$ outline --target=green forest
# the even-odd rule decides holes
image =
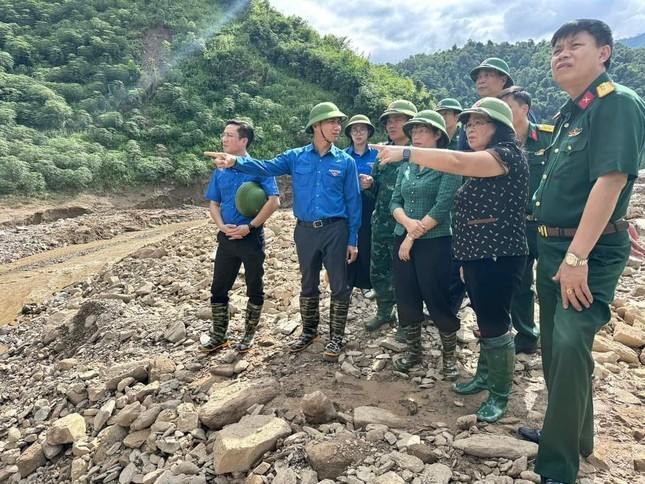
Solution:
[[[489,42],[485,43],[469,41],[465,46],[431,54],[420,54],[414,55],[397,64],[394,69],[402,75],[408,76],[423,83],[437,99],[452,97],[459,99],[463,105],[471,105],[478,99],[473,84],[468,72],[487,57],[502,57],[509,65],[515,84],[525,87],[533,98],[533,109],[538,120],[549,123],[566,99],[566,95],[557,87],[550,73],[550,47],[547,41],[536,42],[529,40],[513,44]],[[634,89],[641,97],[645,97],[645,48],[630,48],[620,43],[615,43],[612,59],[612,64],[609,73],[615,81]]]
[[[563,97],[548,75],[548,49],[544,43],[493,44],[469,43],[464,47],[431,55],[415,55],[397,65],[375,65],[351,51],[348,39],[319,34],[298,17],[286,17],[271,8],[266,0],[79,0],[0,0],[0,195],[82,191],[97,192],[128,186],[205,182],[213,169],[201,153],[219,146],[218,136],[228,118],[249,118],[256,126],[256,140],[251,148],[254,155],[263,158],[309,141],[304,129],[310,108],[320,101],[333,101],[348,115],[363,113],[375,121],[390,101],[405,97],[421,108],[433,107],[436,97],[454,96],[467,105],[474,100],[474,90],[467,72],[483,58],[494,54],[507,58],[519,82],[536,94],[536,110],[542,119],[555,112]],[[614,73],[616,80],[643,91],[645,50],[617,46]],[[384,139],[380,129],[376,138]]]

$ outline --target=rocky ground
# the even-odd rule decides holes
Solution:
[[[294,219],[285,209],[273,217],[267,225],[266,303],[254,349],[242,357],[230,348],[211,358],[195,351],[209,329],[209,297],[215,229],[212,224],[179,229],[165,239],[137,250],[122,260],[60,290],[37,305],[29,305],[13,323],[0,329],[0,482],[49,483],[75,482],[164,483],[246,482],[251,483],[414,483],[482,482],[523,484],[540,481],[532,470],[537,446],[514,438],[518,425],[540,425],[545,407],[545,391],[539,355],[518,357],[510,407],[504,419],[494,424],[481,424],[473,415],[485,395],[463,397],[452,393],[440,374],[439,337],[433,325],[424,328],[425,369],[409,376],[393,372],[390,358],[402,350],[389,329],[368,335],[361,325],[376,312],[374,303],[357,295],[352,299],[345,350],[338,364],[323,363],[321,356],[327,327],[328,289],[322,278],[322,341],[300,354],[290,356],[285,344],[298,334],[298,270],[292,235]],[[582,462],[579,483],[645,483],[645,353],[645,271],[639,260],[631,258],[619,285],[610,323],[601,331],[594,344],[596,441],[595,454]],[[79,228],[105,226],[108,234],[132,229],[144,231],[153,224],[207,217],[205,209],[125,211],[113,214],[90,213],[45,224],[3,226],[0,254],[5,262],[46,250],[52,245],[86,242]],[[470,308],[463,309],[459,353],[463,379],[474,373],[478,347],[472,332],[476,322]],[[241,277],[232,294],[233,317],[229,334],[235,342],[243,331],[244,286]],[[643,218],[643,199],[639,191],[629,215]],[[637,224],[645,235],[645,219]]]

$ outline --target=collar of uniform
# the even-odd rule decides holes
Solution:
[[[591,84],[577,99],[573,100],[572,104],[576,106],[579,109],[584,111],[589,108],[598,97],[597,88],[600,84],[606,82],[611,82],[610,78],[606,72],[601,73]]]
[[[538,125],[529,121],[529,126],[528,130],[527,137],[535,141],[539,140],[538,139]]]
[[[330,149],[324,156],[331,153],[334,156],[338,156],[339,152],[343,151],[341,150],[333,144],[332,144]],[[313,144],[314,143],[311,143],[305,147],[305,151],[311,152],[315,152],[317,153]]]

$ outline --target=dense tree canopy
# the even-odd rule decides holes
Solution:
[[[478,99],[473,83],[469,75],[470,71],[488,57],[502,57],[509,65],[515,84],[525,87],[533,96],[533,108],[539,120],[548,121],[555,114],[566,99],[565,95],[556,85],[550,73],[550,47],[546,41],[536,43],[530,40],[511,44],[505,42],[497,44],[492,42],[485,43],[469,41],[465,46],[431,54],[419,54],[411,56],[395,66],[397,72],[422,82],[436,98],[453,97],[459,99],[463,105],[471,105]],[[614,80],[635,90],[641,97],[645,97],[645,48],[631,49],[617,42],[614,49],[610,73]]]

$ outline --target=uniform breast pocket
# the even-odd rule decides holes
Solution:
[[[588,145],[588,138],[579,136],[575,137],[569,137],[560,148],[565,153],[567,158],[566,167],[566,175],[576,174],[581,175],[588,173],[588,158],[586,152]]]
[[[304,164],[296,164],[292,177],[294,186],[310,190],[313,189],[313,185],[315,180],[315,176],[314,169],[312,165],[303,163]]]
[[[345,171],[342,169],[332,169],[334,168],[326,170],[322,175],[322,179],[323,183],[325,189],[333,193],[342,193],[344,184],[345,175]]]

